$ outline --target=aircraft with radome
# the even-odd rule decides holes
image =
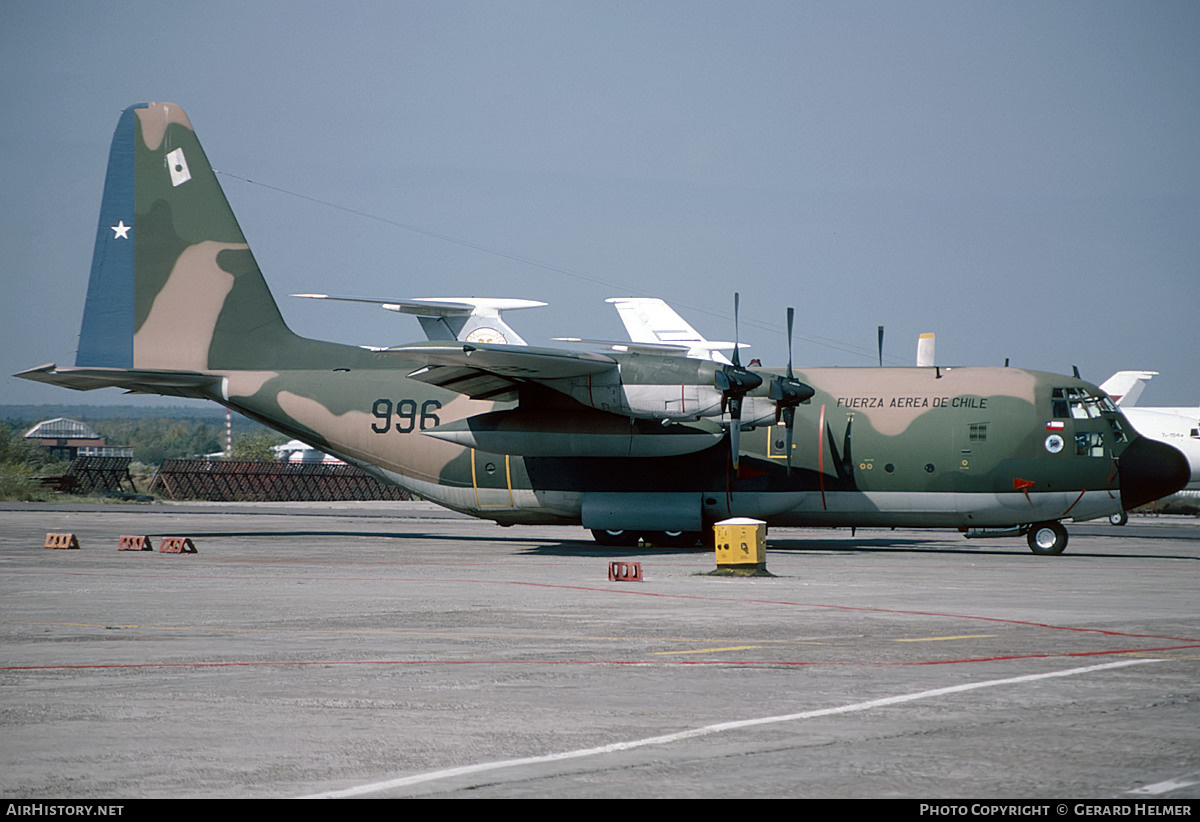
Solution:
[[[743,367],[735,344],[728,359],[695,355],[690,341],[629,342],[603,351],[466,341],[454,335],[375,350],[299,337],[286,326],[184,110],[170,103],[131,106],[120,117],[111,149],[76,364],[33,367],[18,376],[80,390],[117,386],[134,392],[211,399],[438,504],[503,524],[581,524],[604,544],[694,543],[712,523],[733,516],[754,517],[779,526],[885,526],[957,528],[969,534],[1024,533],[1035,554],[1060,554],[1068,538],[1060,521],[1103,517],[1171,493],[1187,482],[1187,465],[1178,450],[1139,436],[1099,388],[1078,378],[1013,368],[792,368]]]

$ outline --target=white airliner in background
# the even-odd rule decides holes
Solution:
[[[1140,434],[1170,445],[1181,451],[1187,459],[1190,470],[1190,480],[1180,494],[1192,497],[1200,496],[1200,405],[1188,407],[1143,407],[1136,404],[1148,381],[1159,373],[1151,371],[1122,371],[1116,373],[1100,386],[1113,400]]]

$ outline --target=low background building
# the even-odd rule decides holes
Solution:
[[[56,418],[39,423],[24,434],[24,439],[35,443],[49,449],[54,456],[70,461],[80,457],[122,457],[133,458],[133,448],[128,446],[108,446],[106,440],[84,423],[66,418]]]

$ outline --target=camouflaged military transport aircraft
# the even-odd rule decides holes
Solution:
[[[630,543],[640,535],[654,542],[694,542],[708,524],[732,515],[755,517],[774,525],[949,527],[972,533],[1026,534],[1035,554],[1060,554],[1067,540],[1061,520],[1103,517],[1173,492],[1187,481],[1187,464],[1176,449],[1140,437],[1099,389],[1080,379],[1012,368],[745,368],[734,347],[731,363],[686,356],[688,345],[630,343],[613,353],[439,340],[376,350],[302,338],[287,328],[184,111],[174,104],[154,103],[129,107],[120,118],[111,151],[75,367],[47,365],[21,372],[20,377],[82,390],[104,387],[213,400],[441,505],[503,524],[583,524],[604,544]]]

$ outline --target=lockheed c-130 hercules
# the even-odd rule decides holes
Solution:
[[[443,339],[377,350],[302,338],[287,328],[184,110],[172,103],[149,103],[124,110],[113,139],[75,367],[47,365],[20,372],[21,377],[81,390],[104,387],[213,400],[448,508],[505,524],[582,524],[602,543],[693,542],[709,524],[730,516],[750,516],[781,526],[887,526],[956,528],[971,533],[1025,533],[1035,554],[1058,554],[1067,542],[1061,520],[1104,517],[1171,493],[1187,482],[1187,465],[1178,450],[1140,437],[1100,389],[1078,378],[1013,368],[803,368],[768,369],[741,366],[736,345],[731,359],[688,357],[688,346],[631,342],[606,353]]]

